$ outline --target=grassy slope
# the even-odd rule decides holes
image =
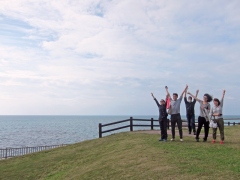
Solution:
[[[199,179],[210,179],[211,176],[215,179],[240,179],[240,126],[234,127],[226,127],[225,131],[226,141],[224,145],[205,143],[201,142],[197,143],[194,141],[194,137],[185,137],[183,142],[158,142],[158,135],[150,134],[142,134],[134,132],[130,133],[121,133],[98,139],[83,142],[65,147],[43,152],[33,154],[16,158],[0,161],[0,179],[63,179]]]

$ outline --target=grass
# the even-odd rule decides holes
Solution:
[[[153,134],[148,134],[133,132],[121,133],[109,136],[99,139],[91,140],[64,147],[10,159],[0,161],[0,180],[35,179],[58,180],[67,179],[137,179],[192,179],[240,179],[240,126],[225,127],[225,137],[226,141],[224,145],[199,142],[195,142],[194,137],[184,137],[184,142],[158,142],[159,135]]]

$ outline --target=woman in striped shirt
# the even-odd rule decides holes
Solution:
[[[220,102],[219,99],[215,98],[214,99],[214,106],[211,110],[210,117],[211,115],[214,119],[213,118],[214,123],[217,123],[217,127],[218,125],[220,131],[220,135],[221,139],[220,144],[224,144],[224,121],[222,115],[223,102],[225,94],[225,92],[227,91],[223,90],[222,98]],[[213,128],[213,137],[212,144],[214,144],[216,140],[216,138],[217,128]]]

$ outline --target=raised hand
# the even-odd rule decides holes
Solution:
[[[222,97],[223,98],[224,98],[226,90],[223,90]]]

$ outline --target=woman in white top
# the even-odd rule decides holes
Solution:
[[[214,118],[214,123],[217,123],[218,128],[219,126],[221,140],[220,143],[220,144],[224,144],[224,121],[222,116],[223,102],[225,94],[225,92],[227,91],[223,90],[222,98],[220,102],[219,99],[215,98],[214,97],[213,103],[214,101],[214,106],[211,110],[210,116]],[[215,128],[213,128],[213,137],[212,144],[214,144],[216,140],[217,127]]]
[[[194,99],[200,103],[200,114],[198,118],[198,126],[196,136],[196,141],[199,142],[199,137],[201,130],[204,124],[204,131],[205,135],[203,139],[203,142],[206,142],[208,137],[209,129],[209,115],[211,107],[209,102],[213,101],[212,100],[212,98],[208,93],[204,94],[203,99],[203,100],[198,99],[198,98],[189,92],[188,92]]]

